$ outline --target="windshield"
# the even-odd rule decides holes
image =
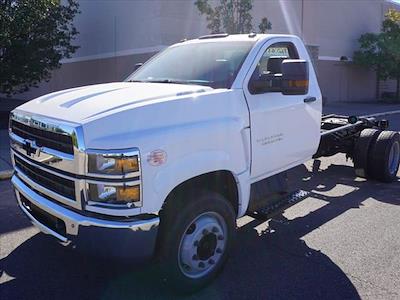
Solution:
[[[253,45],[253,42],[239,42],[215,42],[186,44],[179,46],[168,48],[152,59],[130,76],[128,77],[127,81],[156,82],[205,85],[214,88],[230,88],[243,62]]]

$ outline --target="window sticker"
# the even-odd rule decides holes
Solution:
[[[289,57],[289,52],[287,47],[272,47],[268,48],[264,55],[265,56],[271,57],[275,56],[284,57]]]

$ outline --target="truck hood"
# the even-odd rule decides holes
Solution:
[[[201,93],[212,90],[212,88],[195,85],[170,84],[158,83],[124,82],[116,82],[75,88],[56,92],[37,98],[22,105],[18,109],[32,114],[46,116],[75,123],[82,124],[101,116],[112,113],[116,110],[145,106],[155,102],[162,102],[190,95]]]

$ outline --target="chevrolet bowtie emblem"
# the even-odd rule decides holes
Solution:
[[[26,140],[22,147],[26,152],[27,155],[30,156],[36,153],[37,149],[35,142],[33,141]]]

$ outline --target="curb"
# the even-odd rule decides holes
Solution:
[[[11,170],[8,170],[0,171],[0,180],[5,180],[10,179],[13,175],[14,171],[10,169]]]

